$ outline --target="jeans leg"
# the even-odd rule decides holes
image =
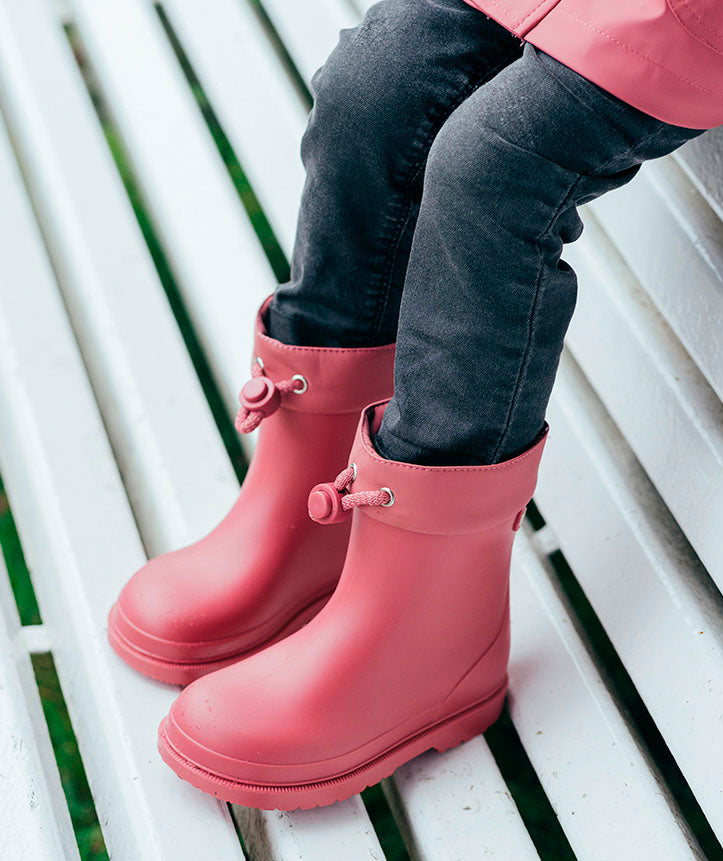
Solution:
[[[632,108],[529,44],[521,57],[468,97],[448,118],[432,145],[427,162],[422,199],[405,280],[400,313],[395,370],[395,392],[376,438],[377,449],[387,458],[429,465],[489,464],[509,459],[528,447],[541,430],[566,331],[576,301],[576,275],[561,257],[564,243],[578,239],[583,228],[576,207],[631,180],[644,160],[664,155],[701,131],[671,126]]]
[[[422,177],[429,146],[447,116],[473,90],[522,53],[519,40],[461,0],[385,0],[371,7],[359,27],[342,30],[338,44],[322,68],[312,77],[314,104],[300,148],[306,175],[291,263],[291,280],[278,288],[269,310],[268,323],[272,335],[287,343],[312,346],[374,346],[395,341],[401,290],[422,191]]]

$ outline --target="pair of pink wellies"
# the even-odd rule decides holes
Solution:
[[[260,424],[258,446],[236,504],[214,531],[193,545],[152,559],[127,583],[109,617],[109,636],[115,651],[133,667],[156,679],[187,685],[158,730],[160,756],[182,778],[222,799],[257,808],[290,810],[329,804],[363,790],[426,749],[444,750],[484,731],[500,715],[506,690],[509,649],[509,569],[512,541],[533,492],[547,428],[529,450],[512,460],[491,466],[431,467],[384,460],[371,443],[393,386],[394,345],[354,350],[283,345],[266,334],[263,305],[256,321],[253,378],[243,386],[237,428],[245,432]]]

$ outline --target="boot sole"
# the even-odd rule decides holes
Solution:
[[[319,807],[343,801],[388,777],[399,767],[424,752],[431,749],[441,752],[471,739],[482,733],[498,719],[503,709],[508,681],[507,676],[502,686],[487,698],[418,732],[375,758],[341,775],[325,780],[305,784],[287,785],[280,784],[270,785],[248,783],[222,776],[207,770],[186,758],[169,740],[166,732],[167,716],[159,726],[158,749],[162,759],[178,776],[204,792],[228,802],[258,809],[289,811]]]
[[[131,643],[118,629],[116,618],[119,611],[117,603],[110,611],[108,622],[108,639],[114,651],[132,668],[153,679],[167,683],[184,686],[209,673],[237,662],[256,653],[293,633],[311,620],[331,597],[332,591],[316,599],[298,612],[279,629],[265,641],[252,647],[218,659],[195,662],[176,662],[156,657],[140,650]]]

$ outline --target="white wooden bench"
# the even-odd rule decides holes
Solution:
[[[120,587],[145,558],[198,537],[216,523],[236,495],[239,483],[218,427],[229,426],[248,369],[252,314],[276,281],[169,38],[174,33],[283,250],[290,253],[303,175],[297,149],[308,109],[279,55],[279,41],[306,82],[334,45],[339,28],[356,24],[366,0],[262,0],[277,43],[249,0],[163,0],[163,17],[149,0],[0,0],[0,468],[44,623],[20,626],[3,567],[0,577],[0,858],[55,859],[79,857],[28,656],[51,652],[79,744],[107,850],[114,859],[330,859],[381,859],[385,855],[362,799],[303,813],[267,813],[228,807],[177,780],[155,754],[155,729],[177,691],[135,675],[106,645],[104,618]],[[513,577],[513,638],[508,726],[441,755],[428,753],[398,771],[383,788],[411,857],[422,859],[675,859],[720,857],[723,834],[723,598],[723,134],[712,131],[674,156],[647,166],[633,184],[588,208],[585,237],[566,254],[580,275],[580,299],[549,413],[552,430],[536,501],[542,516],[523,529],[516,544]],[[151,221],[164,260],[153,262],[95,109],[116,129],[138,198]],[[175,282],[175,309],[200,347],[209,378],[203,388],[159,276],[166,262]],[[526,755],[550,807],[533,812],[517,787]],[[222,405],[214,419],[207,396],[216,388]],[[542,839],[546,831],[557,834],[555,852]]]

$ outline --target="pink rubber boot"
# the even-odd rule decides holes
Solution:
[[[287,346],[267,335],[263,321],[268,298],[256,319],[254,377],[242,388],[237,428],[244,433],[261,423],[258,445],[237,501],[222,522],[205,538],[183,549],[151,559],[127,584],[109,615],[109,639],[116,652],[129,664],[149,676],[181,685],[260,649],[298,629],[318,612],[337,585],[347,547],[350,524],[341,523],[329,529],[309,519],[307,509],[308,488],[335,471],[348,454],[362,406],[377,398],[392,395],[394,345],[373,348],[345,349]]]
[[[484,731],[500,715],[506,691],[509,648],[509,567],[512,541],[533,491],[548,427],[529,450],[504,464],[475,467],[426,467],[385,460],[375,452],[370,438],[379,426],[385,403],[364,409],[348,466],[333,483],[318,485],[309,494],[310,515],[319,521],[336,524],[354,508],[349,546],[339,586],[321,612],[305,628],[258,654],[195,682],[180,694],[158,730],[161,757],[178,775],[204,791],[245,806],[286,810],[326,805],[364,790],[427,749],[445,750]]]

